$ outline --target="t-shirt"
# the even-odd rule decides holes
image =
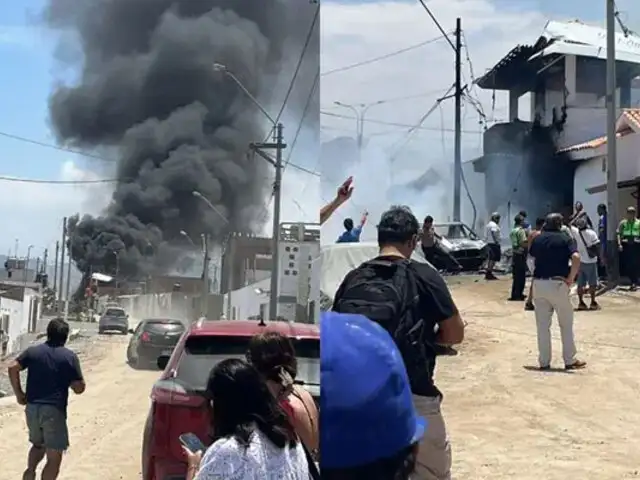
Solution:
[[[356,243],[360,241],[360,237],[362,232],[362,227],[359,226],[344,232],[338,238],[336,243]]]
[[[79,359],[74,352],[63,346],[52,346],[46,342],[28,348],[19,355],[16,360],[22,368],[27,370],[26,395],[27,403],[31,404],[52,405],[60,408],[66,411],[68,400],[68,393],[71,383],[83,380]]]
[[[423,228],[421,242],[422,246],[427,248],[435,246],[436,243],[435,230],[433,226],[428,228]]]
[[[443,321],[454,316],[457,311],[447,285],[442,277],[435,268],[428,264],[412,261],[411,265],[415,272],[418,292],[420,299],[418,307],[420,311],[416,313],[416,319],[423,318],[427,324],[427,328],[435,330],[437,325]],[[435,353],[431,349],[427,349],[427,354],[432,355],[429,362],[431,366],[427,376],[421,376],[420,381],[410,378],[413,395],[429,397],[436,397],[441,396],[441,392],[436,387],[433,379],[436,363]],[[337,291],[335,296],[336,300],[342,296],[343,286],[349,282],[349,273]],[[377,260],[398,261],[404,260],[400,257],[392,256],[377,257]]]
[[[496,222],[491,221],[486,224],[485,230],[485,241],[490,244],[501,244],[501,232],[500,228]]]
[[[310,476],[308,462],[302,445],[299,441],[295,447],[278,448],[256,427],[250,438],[248,447],[242,445],[233,437],[219,439],[210,446],[204,454],[194,480],[263,480],[267,479],[296,480],[309,480]]]
[[[521,226],[516,226],[518,227],[514,227],[510,233],[510,239],[512,248],[514,253],[519,254],[525,253],[525,249],[527,238],[527,234],[525,228]]]
[[[577,250],[580,256],[581,263],[589,264],[598,262],[598,258],[589,256],[587,247],[591,247],[599,244],[599,239],[597,233],[593,230],[589,228],[580,230],[572,226],[572,234],[577,246]]]
[[[566,278],[570,272],[569,261],[572,255],[577,251],[574,239],[565,233],[560,231],[544,231],[532,241],[529,250],[529,255],[535,259],[535,266],[533,277],[537,279],[550,279],[556,277]]]

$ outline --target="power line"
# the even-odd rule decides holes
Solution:
[[[349,70],[373,63],[384,60],[419,48],[436,42],[444,38],[451,42],[448,35],[452,34],[443,31],[441,36],[436,37],[389,53],[363,61],[337,68],[321,73],[321,76],[325,76]]]
[[[424,0],[419,0],[419,2],[435,24],[444,37],[448,42],[454,51],[457,51],[456,47],[448,36],[451,34],[447,34],[442,27],[436,18],[426,4]]]
[[[394,161],[397,156],[402,150],[410,140],[413,135],[417,129],[421,127],[424,122],[440,105],[445,99],[450,98],[449,96],[450,92],[454,89],[455,85],[452,85],[441,98],[437,99],[433,106],[420,118],[418,122],[407,131],[404,139],[396,143],[393,147],[393,152],[390,158],[390,162]]]
[[[439,128],[433,127],[417,126],[403,123],[389,122],[380,120],[365,118],[363,121],[367,123],[377,124],[389,126],[394,126],[400,128],[415,128],[416,130],[431,131],[435,131],[439,132],[442,130]],[[332,112],[321,111],[320,114],[323,115],[338,118],[350,120],[356,120],[356,117],[341,114],[337,114]],[[474,134],[483,133],[479,130],[463,130],[463,133],[467,133]],[[449,128],[444,130],[446,132],[453,132],[454,129]]]
[[[313,84],[306,101],[299,124],[298,125],[294,138],[290,146],[290,149],[287,158],[283,167],[283,172],[290,163],[291,158],[296,144],[302,129],[309,108],[315,92],[319,82],[319,77],[320,75],[319,72],[315,76]]]
[[[315,28],[319,15],[320,6],[318,4],[309,30],[307,34],[303,48],[287,91],[282,105],[277,115],[274,124],[278,123],[286,107],[289,98],[291,94],[302,65],[307,50]],[[264,141],[265,142],[271,137],[276,127],[274,125]]]
[[[96,184],[119,183],[124,183],[128,179],[118,179],[114,178],[87,180],[56,180],[40,179],[24,178],[8,176],[0,176],[0,181],[4,181],[20,183],[68,185]],[[83,157],[95,159],[105,162],[113,160],[93,154],[65,147],[58,146],[51,144],[0,131],[0,136],[25,143],[36,145],[41,147],[78,155]],[[320,176],[320,173],[312,171],[306,168],[290,162],[289,165],[298,170],[316,176]]]

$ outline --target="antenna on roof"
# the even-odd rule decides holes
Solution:
[[[617,8],[617,5],[615,10],[614,15],[620,27],[625,38],[627,38],[631,35],[635,35],[634,31],[630,29],[625,25],[620,17],[620,12]]]

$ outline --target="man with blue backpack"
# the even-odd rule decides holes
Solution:
[[[360,314],[379,324],[390,333],[402,356],[406,367],[417,413],[429,423],[429,428],[421,442],[418,454],[417,478],[428,480],[449,480],[451,476],[451,450],[441,409],[442,394],[435,385],[433,378],[438,347],[460,344],[464,337],[464,324],[443,279],[431,265],[409,260],[419,240],[419,223],[408,207],[394,206],[383,214],[377,227],[378,232],[379,256],[365,263],[348,273],[334,296],[333,310],[340,313]]]

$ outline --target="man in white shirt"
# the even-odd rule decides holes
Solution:
[[[596,301],[596,293],[598,285],[598,256],[600,248],[599,236],[593,229],[589,227],[585,218],[577,218],[574,223],[570,228],[572,236],[576,244],[577,250],[580,256],[580,268],[577,281],[577,292],[579,300],[577,310],[599,310],[600,306]],[[591,301],[588,307],[584,301],[584,294],[587,286]]]
[[[485,228],[485,238],[488,248],[488,259],[485,277],[486,280],[498,280],[493,273],[493,270],[495,263],[500,261],[501,257],[501,231],[499,225],[501,217],[499,213],[494,212],[491,217]]]

